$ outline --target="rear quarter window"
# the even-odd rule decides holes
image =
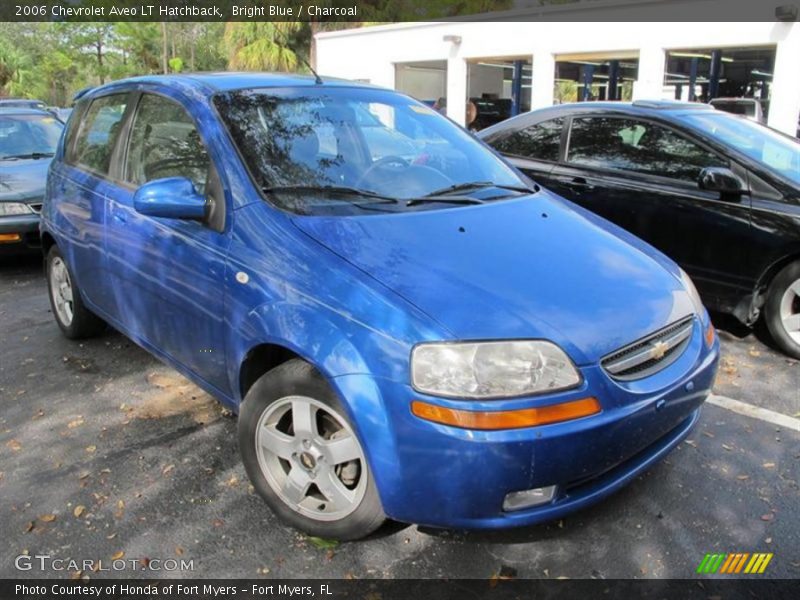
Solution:
[[[559,158],[560,142],[564,122],[564,118],[555,118],[532,125],[523,129],[501,135],[490,140],[489,144],[502,153],[521,157],[553,162],[557,162]]]

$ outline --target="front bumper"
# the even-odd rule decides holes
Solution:
[[[41,252],[41,243],[39,231],[40,218],[38,214],[27,214],[29,215],[5,216],[0,217],[0,256],[17,254]],[[13,236],[18,239],[3,240],[7,236]]]
[[[557,518],[589,505],[613,493],[663,457],[685,437],[699,418],[700,406],[711,391],[719,357],[718,340],[708,350],[703,340],[704,320],[697,320],[690,344],[679,359],[664,370],[642,380],[621,383],[610,378],[599,365],[581,368],[585,381],[580,389],[544,397],[502,401],[466,402],[427,397],[414,391],[408,385],[356,375],[336,378],[335,384],[349,408],[367,453],[386,514],[396,520],[438,527],[473,529],[528,525]],[[602,404],[602,413],[585,418],[526,429],[491,431],[466,430],[421,420],[410,413],[410,402],[414,399],[469,410],[506,410],[568,401],[594,395]],[[501,506],[507,493],[552,485],[558,486],[555,497],[548,504],[506,513]]]

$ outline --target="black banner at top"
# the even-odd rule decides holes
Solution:
[[[83,22],[248,21],[352,22],[381,23],[408,21],[472,20],[477,21],[786,21],[797,20],[800,0],[475,0],[150,0],[1,0],[0,5],[0,21],[18,22],[45,21]]]

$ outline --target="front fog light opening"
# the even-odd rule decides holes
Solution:
[[[552,501],[556,492],[556,485],[520,491],[512,492],[506,495],[503,504],[503,510],[507,512],[516,511],[548,503]]]

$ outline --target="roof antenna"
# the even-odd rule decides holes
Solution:
[[[315,84],[320,85],[324,83],[321,77],[311,65],[304,57],[300,57],[302,61],[307,67],[315,77]]]
[[[306,58],[299,54],[297,54],[298,57],[302,62],[311,72],[314,76],[315,80],[315,84],[320,85],[324,83],[322,79]],[[288,38],[284,32],[277,28],[275,28],[274,32],[279,34],[285,47],[289,48]]]

